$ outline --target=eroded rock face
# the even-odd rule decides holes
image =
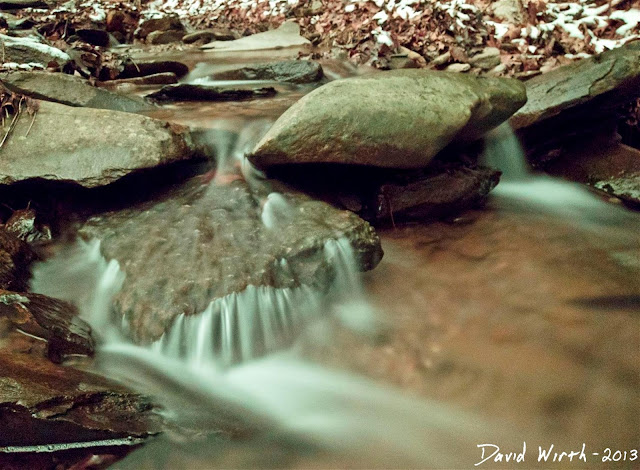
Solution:
[[[396,168],[424,168],[438,152],[453,141],[464,142],[473,141],[511,116],[526,100],[524,86],[518,80],[468,76],[443,72],[419,70],[399,70],[367,76],[334,81],[315,90],[301,99],[282,115],[256,147],[249,159],[259,167],[295,163],[341,163]]]
[[[0,350],[0,446],[18,446],[68,443],[133,436],[141,438],[158,429],[158,419],[153,416],[151,404],[144,398],[93,374],[53,364],[43,357],[43,346],[41,342],[17,333],[12,333],[3,338]]]
[[[38,109],[34,118],[25,112],[21,114],[10,136],[0,150],[0,183],[7,184],[34,178],[74,182],[86,187],[92,187],[109,184],[134,171],[192,158],[193,154],[185,128],[139,115],[107,110],[71,107],[52,102],[38,101]]]
[[[71,106],[84,107],[130,112],[137,112],[150,109],[150,105],[141,100],[121,95],[91,86],[86,80],[79,77],[60,73],[36,72],[13,72],[0,76],[0,80],[7,88],[16,93],[23,94],[38,99],[55,102]]]
[[[270,80],[294,83],[308,83],[320,80],[323,76],[323,71],[321,65],[315,62],[311,61],[294,60],[263,64],[256,64],[219,72],[212,75],[211,78],[215,80]]]
[[[588,59],[578,61],[533,78],[526,82],[528,101],[510,120],[512,127],[518,129],[538,124],[585,103],[589,102],[592,112],[604,109],[612,109],[628,102],[639,94],[640,84],[640,41],[635,41],[618,48]]]
[[[210,184],[197,177],[161,200],[91,218],[80,232],[84,237],[101,239],[105,257],[119,261],[128,278],[116,300],[116,309],[130,321],[134,336],[141,341],[158,339],[179,313],[194,314],[204,311],[211,301],[229,294],[242,291],[250,284],[256,286],[291,287],[301,284],[323,286],[331,272],[322,252],[327,239],[346,237],[350,240],[362,268],[371,269],[381,260],[382,252],[378,238],[371,226],[351,212],[337,210],[327,204],[293,193],[285,194],[282,204],[270,205],[266,201],[267,191],[253,192],[239,176],[229,175],[214,179]],[[283,259],[289,268],[282,270]]]

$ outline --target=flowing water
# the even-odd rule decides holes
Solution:
[[[330,288],[321,292],[305,286],[281,289],[254,286],[214,301],[200,315],[180,316],[158,341],[146,347],[128,341],[128,325],[112,315],[111,301],[126,280],[116,261],[103,259],[98,241],[76,243],[34,269],[32,290],[74,302],[100,338],[95,367],[103,373],[155,398],[172,429],[118,464],[116,468],[153,468],[272,467],[443,468],[468,467],[479,458],[477,443],[494,442],[515,448],[525,439],[564,437],[574,443],[578,431],[600,443],[597,425],[609,434],[621,428],[622,442],[633,442],[635,418],[623,414],[637,402],[634,356],[636,318],[628,316],[638,289],[637,239],[629,229],[639,222],[637,216],[603,201],[577,185],[530,173],[515,136],[505,125],[487,137],[486,158],[505,173],[488,211],[473,211],[453,224],[412,225],[381,233],[387,254],[378,269],[361,279],[347,240],[328,240],[323,254],[336,273]],[[306,90],[295,89],[278,101],[246,104],[243,116],[235,116],[236,104],[194,111],[191,107],[169,107],[154,114],[192,125],[243,132],[206,140],[217,156],[218,169],[210,185],[239,167],[249,184],[259,185],[264,177],[242,158],[278,114]],[[263,203],[261,219],[266,228],[273,231],[292,214],[284,197],[272,192]],[[593,313],[591,301],[607,294],[623,299],[623,306],[604,323]],[[573,403],[586,397],[586,404],[602,410],[593,417]],[[606,398],[620,405],[623,415],[607,415]],[[572,300],[586,300],[586,304],[568,304]]]

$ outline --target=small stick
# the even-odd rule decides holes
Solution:
[[[36,118],[37,112],[36,110],[33,114],[33,117],[29,127],[25,135],[25,137],[28,137],[29,133],[30,133],[31,129],[33,126]]]

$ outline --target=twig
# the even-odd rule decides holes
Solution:
[[[30,133],[31,129],[33,126],[36,118],[37,112],[36,110],[33,114],[33,117],[28,129],[25,135],[25,137],[28,137],[29,133]]]

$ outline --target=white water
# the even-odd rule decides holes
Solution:
[[[504,207],[516,209],[523,212],[540,213],[550,216],[584,229],[595,230],[605,226],[612,226],[628,228],[638,227],[639,219],[635,213],[603,201],[582,185],[557,178],[531,172],[519,141],[508,123],[504,123],[486,136],[484,158],[485,163],[502,171],[501,181],[491,194],[498,199]]]

